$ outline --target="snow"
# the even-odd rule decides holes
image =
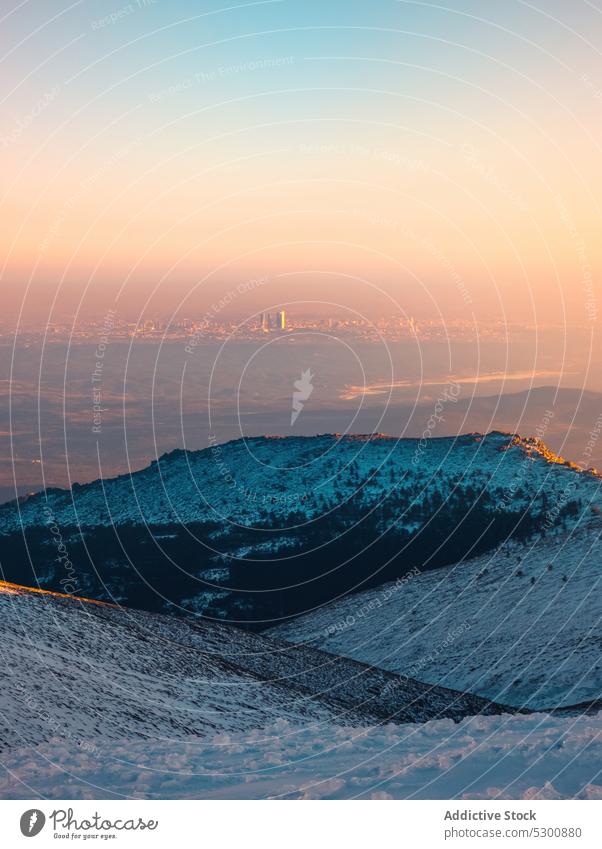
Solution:
[[[73,743],[128,738],[170,739],[197,738],[264,727],[278,719],[320,729],[326,722],[357,726],[391,721],[423,721],[438,717],[460,719],[478,712],[497,713],[503,709],[476,697],[418,683],[345,659],[340,659],[306,647],[293,648],[286,643],[219,624],[129,610],[0,583],[0,646],[5,684],[0,695],[0,749],[40,744],[57,735],[66,735]]]
[[[602,713],[573,717],[543,714],[472,717],[455,724],[450,720],[434,720],[421,725],[391,725],[358,729],[327,724],[319,729],[279,720],[253,732],[221,734],[198,740],[118,740],[112,743],[99,742],[89,751],[56,739],[34,747],[14,749],[0,756],[5,770],[0,776],[0,798],[93,798],[258,799],[269,798],[302,799],[463,799],[602,798]]]
[[[32,549],[37,582],[46,589],[62,590],[75,570],[79,581],[71,590],[84,595],[170,611],[172,603],[189,612],[230,621],[278,622],[277,617],[301,611],[304,600],[295,603],[291,592],[255,594],[251,568],[240,581],[240,569],[255,563],[269,564],[262,574],[268,585],[286,571],[278,561],[291,560],[292,569],[302,568],[312,550],[322,559],[332,554],[333,577],[306,588],[315,601],[335,598],[350,587],[344,568],[347,563],[367,585],[376,583],[388,552],[396,547],[400,555],[388,569],[388,576],[403,568],[402,555],[413,559],[411,565],[428,557],[437,565],[454,562],[470,545],[491,546],[520,527],[521,536],[536,525],[555,535],[602,510],[602,478],[590,472],[580,472],[551,453],[540,440],[496,432],[425,441],[372,436],[259,437],[235,441],[196,452],[174,451],[140,472],[65,490],[51,490],[31,497],[24,504],[0,506],[0,543],[18,553],[14,563],[8,563],[3,576],[19,583],[31,583],[31,572],[23,548],[23,535]],[[59,542],[82,566],[70,571],[52,555]],[[172,582],[168,562],[179,565],[181,582]],[[106,534],[94,530],[114,524],[117,532]],[[82,547],[95,551],[93,569]],[[102,537],[108,537],[106,560],[102,552]],[[365,534],[366,546],[352,544]]]
[[[602,519],[591,518],[564,535],[548,535],[523,545],[511,541],[492,553],[439,570],[410,575],[408,579],[350,596],[270,631],[294,643],[304,643],[430,683],[472,692],[506,704],[537,709],[576,704],[600,698],[602,694],[602,638],[600,634],[600,596],[602,573]]]
[[[577,486],[571,497],[580,497],[586,504],[600,504],[600,478],[589,472],[580,472],[548,451],[541,441],[493,431],[485,436],[477,434],[431,439],[423,449],[417,439],[399,439],[382,435],[354,436],[329,435],[279,438],[259,437],[238,440],[199,451],[173,451],[139,472],[64,490],[49,490],[18,505],[11,503],[0,507],[0,532],[11,533],[26,525],[55,522],[61,527],[133,524],[163,525],[207,521],[254,527],[263,522],[286,519],[293,510],[312,520],[359,493],[366,510],[394,492],[401,503],[420,503],[437,488],[444,499],[461,486],[494,494],[501,504],[508,500],[514,509],[535,505],[532,500],[544,492],[551,505],[562,504],[567,484]],[[400,516],[400,527],[415,527],[415,518]]]
[[[594,701],[602,695],[599,593],[602,558],[599,477],[570,468],[537,441],[496,433],[432,440],[415,463],[417,441],[376,437],[253,438],[198,452],[173,452],[139,473],[66,491],[52,491],[0,509],[0,532],[13,533],[23,525],[56,522],[60,528],[142,522],[168,526],[179,521],[217,521],[216,542],[229,523],[249,525],[300,511],[309,521],[359,490],[367,511],[393,490],[409,504],[439,490],[444,502],[459,485],[489,492],[502,503],[544,511],[542,493],[553,506],[578,497],[586,509],[568,523],[527,544],[512,542],[478,558],[353,595],[262,635],[219,624],[129,610],[0,583],[0,644],[4,683],[0,696],[0,797],[279,798],[602,798],[600,775],[602,714],[577,710],[553,714],[543,709]],[[415,520],[400,515],[401,526],[412,527]],[[519,713],[511,706],[533,708],[537,713]]]
[[[222,625],[135,611],[0,583],[0,634],[4,679],[0,700],[0,798],[343,798],[602,798],[600,781],[602,713],[580,712],[519,714],[467,694],[430,686],[305,646],[292,646],[265,635],[253,634]],[[407,587],[422,576],[414,576],[402,586]]]

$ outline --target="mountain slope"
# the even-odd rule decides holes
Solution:
[[[5,585],[0,585],[0,644],[8,670],[0,696],[0,734],[3,769],[0,773],[0,799],[187,798],[601,798],[599,782],[601,715],[518,715],[477,698],[431,687],[305,647],[288,646],[276,640],[209,623],[194,627],[190,622]]]
[[[514,507],[527,506],[545,482],[549,498],[561,493],[574,471],[539,440],[494,432],[486,435],[470,434],[454,438],[434,438],[422,443],[417,439],[399,439],[378,434],[369,436],[261,437],[239,440],[200,451],[172,451],[139,472],[64,490],[50,490],[29,498],[17,507],[12,502],[0,508],[0,532],[7,533],[43,520],[49,509],[59,525],[91,528],[100,525],[140,524],[157,525],[196,522],[231,522],[244,527],[261,526],[266,518],[286,520],[299,510],[306,519],[314,519],[358,493],[368,508],[387,496],[411,506],[417,494],[438,488],[444,498],[455,490],[468,487],[500,495],[513,486]],[[591,494],[599,482],[584,474],[579,484],[585,495]],[[528,471],[522,469],[523,461],[530,461]]]
[[[175,451],[132,475],[62,490],[51,490],[0,508],[1,575],[7,581],[109,601],[158,612],[171,612],[174,608],[259,629],[350,593],[386,582],[414,569],[437,568],[492,549],[509,537],[524,539],[543,529],[549,532],[573,526],[579,518],[601,508],[600,476],[580,471],[548,451],[542,441],[495,433],[418,441],[377,435],[258,438],[237,441],[197,452]]]
[[[337,721],[348,726],[370,725],[388,721],[424,721],[437,717],[460,718],[477,713],[499,714],[503,709],[480,698],[428,686],[306,647],[296,648],[276,640],[205,622],[200,624],[56,595],[0,583],[0,647],[7,672],[0,698],[0,746],[33,745],[57,736],[86,747],[86,741],[132,738],[175,739],[260,728],[279,719],[310,727]]]
[[[270,632],[281,638],[325,649],[437,685],[454,687],[517,706],[539,708],[590,702],[602,696],[602,637],[600,633],[600,595],[602,587],[602,521],[597,518],[585,522],[563,536],[555,535],[524,545],[510,542],[494,552],[454,566],[414,575],[406,581],[384,585],[322,608]]]

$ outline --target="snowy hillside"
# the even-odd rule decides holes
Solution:
[[[474,697],[428,686],[352,661],[219,625],[187,621],[78,600],[0,584],[0,642],[6,673],[0,696],[0,739],[2,743],[0,798],[364,798],[602,798],[598,777],[602,748],[600,737],[602,715],[518,715]]]
[[[46,520],[49,511],[58,525],[88,527],[125,523],[159,525],[196,522],[225,522],[245,526],[263,526],[267,521],[286,520],[300,511],[304,520],[313,519],[356,495],[368,510],[389,496],[405,507],[396,518],[406,525],[415,526],[420,521],[423,499],[436,491],[442,500],[453,499],[469,487],[474,493],[487,492],[494,497],[511,499],[513,509],[520,509],[538,498],[540,511],[558,499],[576,472],[557,458],[538,440],[494,432],[484,436],[477,434],[429,440],[424,448],[418,439],[398,439],[381,435],[364,436],[262,437],[236,441],[195,452],[177,450],[164,456],[144,470],[112,479],[30,497],[17,508],[11,503],[0,508],[0,531],[7,533]],[[588,502],[598,497],[599,479],[589,474],[579,474],[578,494]]]
[[[355,726],[391,721],[423,721],[437,717],[461,718],[478,712],[499,713],[502,709],[479,698],[431,687],[308,648],[298,649],[272,639],[209,623],[201,624],[0,584],[0,645],[6,674],[0,697],[0,748],[31,745],[60,736],[85,748],[91,741],[128,738],[175,739],[205,736],[214,733],[248,731],[282,719],[309,727],[335,722]]]
[[[563,536],[553,535],[523,546],[510,542],[494,552],[454,566],[415,575],[402,583],[391,583],[322,608],[272,631],[281,638],[318,647],[434,684],[470,691],[507,704],[537,708],[574,704],[599,699],[602,695],[602,638],[600,630],[600,597],[602,589],[602,520],[594,517]]]
[[[52,490],[0,508],[0,538],[4,580],[109,601],[157,612],[185,611],[260,629],[357,591],[393,580],[416,567],[422,570],[446,565],[491,550],[508,538],[523,539],[541,531],[560,533],[602,507],[601,478],[592,472],[581,472],[549,452],[542,441],[495,433],[418,441],[413,439],[400,440],[380,435],[261,438],[241,440],[195,452],[174,451],[140,472],[63,491]]]

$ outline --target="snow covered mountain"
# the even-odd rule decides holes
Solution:
[[[282,525],[301,514],[304,521],[314,520],[349,500],[369,511],[388,498],[405,508],[399,517],[406,527],[418,527],[423,499],[438,491],[443,501],[464,496],[468,489],[497,498],[511,495],[513,510],[530,506],[535,497],[542,508],[562,493],[577,467],[552,454],[539,439],[494,432],[486,435],[470,434],[453,438],[399,439],[379,434],[352,436],[333,434],[311,437],[261,437],[238,440],[199,451],[172,451],[139,472],[81,486],[75,484],[72,490],[52,490],[30,497],[16,506],[11,502],[0,509],[0,532],[7,533],[45,520],[48,509],[59,525],[85,528],[129,524],[160,526],[182,523],[231,523],[245,527],[269,527],[276,519]],[[581,474],[578,489],[585,499],[596,494],[599,481],[589,474]]]
[[[186,611],[260,629],[351,593],[392,580],[415,568],[426,569],[452,564],[468,556],[492,550],[506,538],[526,539],[535,532],[558,533],[600,508],[600,477],[592,471],[582,471],[549,452],[541,440],[494,432],[424,440],[391,438],[382,435],[294,437],[244,439],[194,452],[173,451],[139,472],[64,490],[50,490],[0,507],[0,539],[4,580],[110,601],[157,612]]]
[[[602,589],[602,519],[595,517],[581,523],[563,535],[552,535],[524,544],[511,541],[485,555],[438,570],[413,574],[410,578],[351,596],[270,631],[280,638],[321,648],[436,685],[453,687],[520,707],[541,708],[591,702],[602,698],[602,637],[600,631],[600,600]]]
[[[415,722],[444,716],[457,720],[477,713],[498,714],[502,708],[478,697],[429,686],[348,660],[336,658],[308,647],[297,648],[274,639],[207,622],[197,623],[42,592],[0,583],[0,642],[6,673],[0,701],[0,748],[33,745],[58,736],[85,747],[87,741],[143,738],[184,739],[218,733],[249,731],[280,720],[311,727],[334,722],[353,727],[389,722]]]
[[[599,782],[601,714],[520,714],[473,696],[426,685],[304,646],[292,646],[273,638],[206,622],[198,623],[0,584],[0,643],[6,676],[0,695],[0,739],[1,743],[0,798],[88,799],[93,798],[527,798],[602,798]]]

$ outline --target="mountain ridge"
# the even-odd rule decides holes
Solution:
[[[399,436],[379,431],[368,433],[345,433],[333,431],[317,433],[313,435],[268,433],[260,435],[245,436],[216,443],[223,449],[242,444],[276,441],[330,439],[345,442],[367,443],[372,441],[391,442],[408,442],[421,443],[423,437]],[[174,448],[164,452],[140,468],[109,477],[98,477],[84,482],[74,481],[71,487],[53,486],[0,502],[0,510],[8,506],[26,503],[31,497],[38,496],[43,493],[52,494],[69,492],[72,488],[79,489],[104,481],[129,479],[133,475],[147,471],[163,461],[187,455],[198,455],[211,450],[212,445],[201,449]],[[517,432],[493,429],[487,432],[477,431],[470,431],[454,436],[430,436],[428,441],[460,441],[464,439],[481,439],[493,436],[499,436],[510,439],[513,445],[521,446],[527,453],[534,450],[551,462],[570,467],[579,468],[577,464],[549,449],[544,440],[536,436],[524,436]],[[582,469],[582,471],[598,474],[596,469]]]
[[[11,799],[298,798],[599,798],[600,731],[602,715],[575,709],[534,713],[491,704],[487,700],[418,683],[332,655],[222,626],[193,627],[190,621],[100,606],[13,586],[8,594],[0,583],[0,630],[3,646],[12,637],[0,723],[0,746],[5,769],[0,779],[0,796]]]
[[[158,612],[178,609],[259,629],[350,592],[395,579],[417,567],[424,570],[457,563],[470,554],[490,550],[509,536],[524,540],[534,533],[555,533],[574,525],[582,515],[602,509],[599,475],[583,470],[550,451],[541,439],[494,431],[418,440],[379,434],[253,437],[192,452],[177,448],[138,472],[62,490],[49,490],[0,508],[0,534],[5,552],[2,578],[15,583],[61,591],[67,586],[72,593]]]
[[[516,711],[478,697],[428,685],[307,647],[296,648],[272,637],[256,635],[227,626],[138,611],[0,582],[0,641],[10,657],[0,725],[0,747],[15,746],[20,729],[25,729],[30,746],[61,736],[77,741],[161,736],[173,739],[197,738],[216,732],[251,730],[280,719],[311,725],[337,721],[349,726],[376,725],[389,722],[421,722],[436,718],[458,719],[479,713],[494,715]]]

